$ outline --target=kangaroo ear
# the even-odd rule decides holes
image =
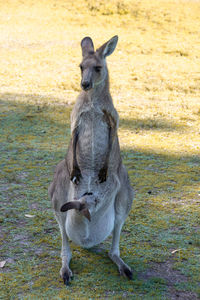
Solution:
[[[115,49],[118,41],[118,37],[117,35],[113,37],[110,40],[104,44],[98,49],[97,50],[98,53],[105,58],[107,56],[111,55]]]
[[[75,209],[79,210],[80,208],[80,203],[77,201],[71,201],[69,202],[68,202],[63,205],[62,206],[60,210],[62,212],[69,211],[67,210]]]
[[[94,52],[94,47],[92,39],[90,37],[86,37],[81,41],[82,55],[83,57],[91,53],[93,54]]]
[[[88,209],[83,209],[82,211],[81,209],[81,214],[82,214],[90,221],[91,221],[91,217],[90,213]]]

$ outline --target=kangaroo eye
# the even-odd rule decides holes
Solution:
[[[97,73],[99,73],[100,72],[102,67],[100,66],[95,66],[94,68]]]

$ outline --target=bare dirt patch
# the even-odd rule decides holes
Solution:
[[[168,290],[166,294],[167,297],[172,300],[176,299],[187,300],[194,300],[198,299],[198,296],[194,293],[186,291],[181,291],[177,289],[176,285],[180,283],[186,282],[188,281],[188,277],[182,274],[177,270],[174,269],[174,264],[172,260],[168,260],[168,261],[161,263],[153,263],[151,264],[151,268],[146,271],[147,272],[140,273],[138,277],[143,280],[148,280],[154,278],[161,278],[165,280],[166,281]]]

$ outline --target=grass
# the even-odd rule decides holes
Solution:
[[[199,170],[200,160],[200,105],[199,101],[200,65],[200,43],[198,38],[200,23],[199,9],[200,5],[198,1],[150,1],[70,1],[23,1],[0,1],[0,24],[1,32],[0,43],[1,71],[0,101],[1,113],[0,139],[1,157],[0,184],[1,210],[0,223],[1,227],[0,240],[1,260],[7,261],[0,275],[2,299],[120,299],[124,297],[131,299],[197,299],[200,294],[199,286],[200,206]],[[70,113],[79,90],[80,76],[78,66],[81,60],[80,41],[85,36],[91,36],[98,47],[115,34],[119,34],[119,43],[115,52],[108,60],[112,93],[115,105],[120,115],[119,135],[123,159],[128,170],[132,185],[135,190],[135,198],[132,210],[123,228],[121,239],[121,255],[134,271],[133,282],[119,277],[116,268],[108,258],[107,254],[110,246],[110,238],[99,246],[88,251],[71,244],[73,255],[71,267],[74,272],[74,280],[69,288],[65,287],[59,277],[60,259],[60,235],[47,194],[47,188],[52,179],[55,165],[64,157],[70,137]],[[35,218],[28,218],[24,214],[32,214]]]

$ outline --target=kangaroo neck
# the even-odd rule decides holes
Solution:
[[[106,77],[105,79],[101,81],[96,83],[92,89],[87,92],[88,97],[91,102],[93,103],[101,97],[110,94],[109,89],[109,83],[108,72],[105,77]]]

